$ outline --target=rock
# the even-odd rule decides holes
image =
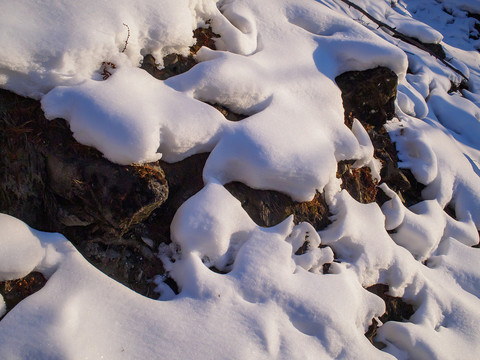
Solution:
[[[358,119],[363,123],[367,123],[376,127],[381,127],[388,120],[394,116],[394,103],[396,98],[397,82],[397,76],[392,70],[382,67],[361,71],[354,71],[346,72],[336,77],[335,80],[342,93],[343,104],[345,109],[346,117],[353,120],[354,117]]]
[[[239,121],[244,119],[248,116],[242,114],[236,113],[224,106],[219,104],[209,104],[211,105],[219,111],[227,120],[232,121]]]
[[[436,57],[441,60],[443,60],[446,58],[446,54],[441,44],[429,43],[425,43],[419,40],[420,39],[413,38],[415,41],[419,43],[429,51]]]
[[[3,100],[22,102],[22,108],[13,107],[5,110],[0,122],[7,134],[0,139],[2,145],[0,194],[2,199],[1,210],[25,221],[30,225],[38,229],[68,233],[68,228],[94,225],[103,233],[111,232],[120,236],[129,230],[131,226],[144,220],[165,201],[168,195],[168,187],[162,168],[143,166],[122,166],[110,163],[95,150],[77,143],[74,139],[66,123],[62,120],[47,121],[44,117],[39,105],[36,101],[19,97],[2,91],[0,97]]]
[[[375,284],[365,289],[380,297],[385,302],[386,310],[384,314],[378,319],[383,323],[390,321],[399,321],[399,322],[408,320],[414,313],[414,309],[412,305],[407,303],[401,298],[388,295],[389,286],[384,284]],[[365,335],[372,343],[372,344],[381,349],[385,347],[385,344],[376,342],[375,339],[378,325],[375,319]]]
[[[0,282],[0,302],[3,296],[3,298],[6,304],[6,308],[7,312],[11,310],[22,300],[28,296],[40,290],[45,285],[47,281],[41,273],[37,272],[32,272],[23,278],[15,280]]]
[[[159,164],[136,166],[122,166],[114,164],[103,158],[99,152],[76,142],[64,120],[57,119],[47,122],[37,101],[20,97],[2,89],[0,93],[0,127],[3,132],[0,141],[0,211],[17,217],[36,229],[62,233],[74,244],[85,257],[100,269],[120,282],[145,295],[153,296],[154,284],[148,278],[163,272],[162,266],[152,250],[147,249],[141,238],[146,231],[143,224],[154,210],[160,207],[168,198],[168,184],[164,173]],[[106,253],[114,252],[119,255],[113,258]]]
[[[233,182],[225,185],[226,189],[241,202],[243,208],[256,223],[258,225],[267,227],[276,225],[282,221],[290,215],[294,214],[294,222],[297,224],[304,221],[310,223],[316,230],[320,230],[330,224],[328,207],[324,199],[323,195],[317,192],[313,200],[308,202],[295,202],[288,196],[279,192],[268,190],[258,190],[250,188],[246,185],[238,182]]]
[[[394,116],[394,103],[396,96],[397,77],[395,73],[387,68],[378,67],[370,70],[347,72],[338,76],[336,82],[342,92],[342,97],[345,113],[345,124],[351,128],[354,118],[359,119],[369,135],[374,148],[374,157],[382,162],[381,177],[381,182],[384,182],[404,200],[406,206],[410,206],[422,200],[421,193],[424,186],[416,181],[409,169],[399,169],[397,151],[383,125]],[[376,190],[376,184],[371,178],[369,168],[355,169],[351,168],[352,161],[345,161],[338,164],[337,178],[342,178],[342,188],[348,191],[357,201],[366,203],[375,201],[381,205],[389,199],[382,192]]]
[[[169,195],[166,201],[162,206],[155,210],[149,219],[145,223],[147,230],[145,234],[154,241],[156,248],[161,243],[170,243],[170,224],[178,208],[188,199],[202,189],[204,185],[202,175],[204,166],[208,156],[207,153],[194,155],[176,163],[171,164],[160,161],[159,164],[163,169],[169,188]]]
[[[160,80],[165,80],[170,77],[183,73],[187,71],[197,64],[197,62],[194,58],[194,56],[203,45],[214,50],[216,49],[214,39],[221,36],[212,32],[211,26],[207,28],[198,28],[193,32],[193,36],[196,40],[196,43],[191,47],[189,56],[185,56],[173,53],[168,55],[163,58],[163,68],[159,69],[159,65],[156,63],[156,59],[150,54],[145,55],[141,65],[141,68],[145,70],[154,77]]]
[[[41,230],[52,230],[49,225],[52,212],[49,205],[53,203],[53,195],[46,190],[47,173],[45,157],[40,154],[39,147],[43,146],[42,139],[38,134],[36,121],[40,107],[35,101],[26,99],[4,90],[0,90],[0,128],[2,132],[0,139],[0,211],[12,215]]]
[[[0,127],[4,132],[0,138],[0,211],[13,215],[39,230],[59,232],[65,235],[90,262],[118,281],[147,296],[157,296],[152,292],[156,285],[151,281],[152,277],[164,272],[156,252],[160,242],[170,242],[170,223],[179,206],[203,187],[202,173],[207,154],[196,155],[176,164],[160,162],[139,166],[120,166],[109,162],[95,149],[81,145],[74,140],[66,122],[60,119],[47,121],[37,101],[27,99],[0,89]],[[142,67],[156,77],[162,80],[189,70],[196,62],[193,56],[203,45],[215,49],[214,38],[219,36],[209,28],[201,28],[193,31],[197,42],[187,57],[176,54],[167,55],[163,60],[166,67],[159,69],[153,56],[145,55]],[[217,108],[232,120],[239,120],[244,117],[222,108]],[[115,64],[104,62],[104,75],[109,75],[108,69],[115,68]]]
[[[40,230],[62,232],[89,261],[114,279],[147,296],[155,297],[153,276],[164,273],[162,264],[157,257],[158,246],[162,243],[170,243],[170,224],[177,209],[204,186],[202,174],[208,154],[197,154],[173,165],[161,161],[140,166],[122,166],[110,163],[96,150],[77,143],[73,138],[67,123],[62,119],[46,120],[38,102],[1,90],[0,95],[0,126],[6,135],[0,137],[0,211],[13,215]],[[370,70],[341,75],[336,79],[342,86],[346,123],[351,125],[354,116],[358,117],[369,134],[375,147],[375,156],[385,164],[382,174],[399,191],[408,191],[416,185],[405,170],[398,170],[395,148],[381,125],[393,114],[396,80],[389,69],[379,68]],[[322,193],[317,193],[312,201],[299,203],[284,194],[274,191],[253,189],[241,183],[233,182],[225,186],[240,202],[251,218],[260,226],[274,226],[292,214],[296,223],[307,221],[318,231],[330,224],[328,207]],[[338,169],[344,186],[359,202],[379,201],[378,193],[367,168],[351,169],[352,162],[341,162]],[[154,75],[162,71],[174,74],[184,70],[185,60],[194,61],[193,56],[184,59],[178,55],[171,55],[163,59],[168,69],[157,70],[154,57],[146,56],[142,66],[150,69]],[[203,43],[214,47],[211,30],[199,30],[197,45]],[[212,104],[231,121],[238,121],[244,118],[219,104]]]
[[[352,197],[359,202],[364,203],[368,203],[375,202],[378,190],[377,187],[377,182],[372,179],[370,168],[366,167],[356,169],[351,166],[351,162],[345,161],[338,162],[337,178],[341,178],[342,180],[341,188],[347,190]]]
[[[467,12],[467,16],[474,19],[474,20],[473,24],[470,24],[469,34],[468,34],[470,39],[476,40],[480,39],[480,14],[473,13],[471,12]],[[477,46],[477,51],[480,51],[478,47]]]
[[[63,204],[57,216],[60,222],[66,226],[84,226],[94,224],[115,232],[120,236],[127,232],[132,225],[140,223],[149,217],[152,212],[166,201],[168,194],[168,186],[162,169],[145,166],[119,166],[111,163],[101,158],[80,159],[56,153],[47,153],[46,159],[47,165],[48,186],[53,194],[58,198],[58,203]]]

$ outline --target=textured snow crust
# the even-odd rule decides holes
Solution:
[[[0,21],[5,31],[0,33],[0,86],[41,100],[47,118],[66,118],[77,141],[97,148],[109,160],[122,164],[149,162],[160,158],[173,163],[196,153],[211,152],[203,172],[205,187],[180,207],[171,226],[173,244],[161,249],[163,265],[181,289],[178,296],[159,279],[160,300],[142,297],[104,275],[89,264],[62,235],[38,232],[8,215],[0,215],[0,281],[19,278],[35,269],[49,278],[45,287],[21,302],[0,321],[0,357],[7,359],[130,359],[134,358],[235,359],[475,359],[480,350],[480,250],[471,247],[479,243],[480,213],[480,55],[464,31],[475,32],[467,14],[480,11],[478,3],[462,0],[354,1],[378,20],[426,43],[441,43],[450,63],[469,78],[469,89],[449,93],[451,83],[460,84],[462,76],[425,52],[399,40],[339,0],[277,0],[208,0],[139,2],[86,0],[65,3],[54,0],[3,2]],[[396,116],[386,126],[399,152],[400,166],[411,170],[418,181],[425,185],[420,202],[407,209],[398,195],[385,185],[380,186],[390,199],[381,208],[376,204],[360,204],[340,188],[336,173],[338,160],[355,160],[355,167],[368,166],[379,180],[379,162],[373,158],[373,146],[358,120],[350,131],[344,124],[341,95],[334,78],[345,71],[370,69],[379,66],[390,67],[399,77]],[[236,180],[255,188],[278,190],[298,201],[310,201],[316,191],[325,192],[333,223],[319,232],[308,223],[294,224],[291,216],[272,228],[258,227],[223,185]],[[217,51],[204,48],[197,53],[198,64],[186,73],[161,82],[138,68],[141,55],[151,52],[158,59],[171,52],[188,54],[193,29],[208,22],[221,37],[216,40]],[[364,288],[379,283],[389,285],[391,295],[401,297],[416,310],[407,322],[390,321],[380,325],[376,339],[387,346],[380,351],[363,336],[371,323],[385,312],[385,302]],[[249,117],[239,122],[230,122],[208,103],[217,103]],[[112,76],[103,82],[100,74],[103,61],[116,63]],[[305,254],[295,255],[306,241],[309,245]],[[454,209],[455,218],[445,212],[446,205]],[[330,264],[329,274],[322,273],[324,264]],[[0,316],[6,309],[0,297]]]

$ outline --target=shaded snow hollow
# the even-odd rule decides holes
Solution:
[[[390,36],[355,10],[336,0],[247,0],[223,1],[199,0],[116,2],[84,0],[66,4],[54,0],[3,3],[0,21],[6,31],[0,32],[0,86],[40,100],[48,118],[66,118],[77,141],[98,148],[108,160],[122,164],[152,161],[160,158],[173,163],[196,153],[211,151],[203,172],[205,187],[181,206],[172,222],[172,240],[182,251],[169,261],[175,249],[164,247],[162,260],[182,291],[176,296],[160,281],[161,298],[158,302],[138,295],[91,267],[62,235],[37,232],[9,215],[0,215],[0,281],[19,278],[36,269],[50,279],[45,287],[19,304],[0,322],[0,357],[8,359],[97,358],[303,359],[324,358],[473,359],[480,351],[480,250],[470,247],[477,244],[480,225],[480,108],[480,54],[465,41],[463,24],[454,28],[442,14],[454,5],[460,20],[476,9],[466,1],[355,1],[379,20],[425,42],[442,43],[452,64],[469,77],[469,91],[449,93],[451,82],[460,83],[462,77],[423,51]],[[357,160],[356,166],[370,166],[378,175],[378,166],[367,133],[357,120],[352,131],[344,125],[341,97],[333,78],[346,71],[370,69],[379,66],[390,67],[399,77],[396,116],[386,125],[399,151],[400,166],[410,169],[418,181],[426,186],[422,194],[425,200],[407,209],[395,193],[381,185],[391,199],[382,206],[359,204],[340,188],[336,173],[339,160]],[[325,191],[334,223],[318,233],[309,223],[294,225],[291,217],[271,229],[257,226],[223,185],[236,180],[255,188],[277,190],[299,201],[311,200],[316,191]],[[151,53],[158,59],[171,52],[186,54],[193,42],[192,30],[208,21],[219,37],[215,51],[202,47],[195,58],[200,62],[188,72],[161,82],[137,67],[142,54]],[[377,340],[387,345],[380,351],[363,336],[369,325],[385,311],[383,300],[363,289],[377,283],[389,284],[391,296],[401,296],[417,310],[408,322],[387,322],[378,329]],[[249,117],[239,122],[230,122],[206,102],[217,103]],[[114,62],[118,67],[105,82],[98,73],[103,61]],[[311,246],[304,255],[294,255],[308,237]],[[332,262],[334,252],[340,263],[331,263],[329,275],[321,272],[323,264]],[[455,209],[456,220],[442,210],[448,205]],[[435,24],[416,21],[424,17],[439,19]],[[132,32],[125,52],[126,27]],[[212,265],[226,274],[210,271]]]

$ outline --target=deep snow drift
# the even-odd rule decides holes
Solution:
[[[325,358],[473,359],[480,351],[480,250],[470,247],[479,243],[480,213],[480,54],[475,49],[477,33],[470,13],[480,13],[477,3],[451,0],[355,0],[356,4],[384,23],[426,43],[442,43],[450,64],[469,78],[469,90],[449,92],[452,82],[459,85],[463,77],[425,52],[394,37],[339,0],[206,0],[141,2],[84,0],[68,3],[53,0],[2,3],[0,43],[0,86],[20,94],[40,99],[47,118],[66,118],[77,141],[97,148],[109,160],[122,164],[162,159],[173,163],[196,153],[211,151],[203,172],[205,187],[181,206],[172,223],[172,248],[164,247],[162,260],[182,291],[177,296],[160,281],[161,299],[149,300],[116,283],[88,264],[62,235],[37,232],[9,215],[0,215],[0,281],[22,277],[34,269],[50,278],[45,287],[16,306],[0,323],[0,357],[9,359],[96,358],[308,359]],[[369,166],[377,177],[379,170],[368,135],[358,121],[351,130],[344,124],[341,94],[333,79],[344,72],[387,66],[399,76],[396,116],[386,126],[397,147],[402,167],[408,168],[425,187],[422,201],[408,209],[385,184],[381,187],[390,198],[381,208],[376,204],[360,204],[340,188],[336,173],[339,160],[356,160],[356,166]],[[310,201],[316,191],[324,191],[333,216],[331,225],[319,232],[306,222],[294,226],[292,217],[269,229],[257,226],[223,185],[236,180],[255,188],[281,191],[298,201]],[[137,68],[142,55],[151,53],[158,59],[171,52],[186,54],[193,43],[192,30],[208,22],[221,37],[216,40],[217,51],[201,48],[196,58],[200,63],[187,72],[162,82]],[[387,345],[380,351],[363,336],[371,322],[385,311],[384,301],[363,288],[379,283],[389,285],[391,295],[405,298],[416,310],[408,322],[387,322],[378,329],[377,340]],[[206,102],[220,104],[249,117],[239,122],[230,122]],[[105,82],[99,72],[104,61],[117,64]],[[311,246],[306,254],[294,255],[307,238]],[[443,210],[448,203],[455,209],[456,219]],[[321,271],[324,263],[331,263],[329,275]],[[212,265],[226,274],[210,271]],[[127,27],[130,33],[126,49]],[[0,315],[4,308],[0,298]]]

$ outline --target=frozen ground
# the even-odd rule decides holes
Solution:
[[[463,77],[423,51],[396,38],[339,0],[254,0],[100,1],[1,1],[0,24],[0,86],[16,93],[40,99],[47,117],[67,119],[77,141],[98,148],[110,161],[125,164],[163,159],[172,163],[199,152],[211,151],[203,172],[205,187],[179,209],[172,224],[172,237],[180,252],[165,247],[163,261],[182,291],[177,296],[159,281],[162,297],[157,302],[132,292],[92,267],[61,234],[40,233],[8,215],[0,215],[0,281],[22,277],[35,269],[49,278],[45,287],[19,304],[0,321],[0,357],[7,359],[126,359],[173,358],[196,359],[305,359],[322,358],[475,359],[480,350],[480,250],[471,246],[479,243],[480,213],[480,60],[478,36],[471,13],[480,13],[479,2],[462,0],[353,1],[377,19],[420,41],[443,44],[449,63],[469,78],[469,89],[450,93],[451,83],[459,84]],[[377,66],[390,67],[399,77],[396,117],[386,125],[399,151],[401,166],[410,169],[418,181],[426,185],[421,202],[407,209],[395,193],[381,186],[391,200],[382,205],[358,203],[340,188],[336,177],[337,161],[356,158],[358,166],[376,167],[368,137],[358,121],[351,132],[344,124],[341,96],[333,78],[346,71],[371,69]],[[316,190],[325,191],[334,222],[319,233],[306,222],[295,226],[291,217],[271,229],[257,226],[223,185],[231,181],[240,181],[252,187],[280,191],[299,201],[310,201]],[[198,66],[163,83],[137,68],[142,55],[150,52],[158,59],[171,52],[186,54],[193,43],[192,30],[208,21],[219,35],[216,51],[204,48],[197,54]],[[415,314],[406,322],[387,322],[378,329],[377,339],[388,346],[380,351],[363,336],[373,319],[384,313],[384,301],[363,288],[379,283],[388,284],[392,295],[401,297],[414,306]],[[249,117],[239,122],[230,122],[205,102],[218,103]],[[103,82],[98,72],[104,60],[118,65],[110,78]],[[312,245],[305,255],[294,255],[307,237]],[[329,275],[321,273],[322,265],[332,262],[334,251],[341,263],[332,263]],[[456,219],[444,212],[447,203],[455,209]],[[227,274],[211,272],[211,264]],[[125,51],[126,27],[131,33]]]

